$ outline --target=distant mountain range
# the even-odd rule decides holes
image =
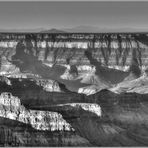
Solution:
[[[42,33],[65,33],[66,31],[61,30],[53,28],[54,29],[39,31]]]
[[[126,28],[128,27],[122,28],[112,28],[114,27],[109,28],[105,27],[104,28],[100,27],[92,26],[83,25],[85,26],[81,25],[83,26],[79,26],[72,28],[62,28],[61,30],[68,32],[80,32],[95,33],[102,33],[117,32],[144,32],[148,31],[148,29],[142,28],[133,28],[135,27],[131,28]]]
[[[49,29],[40,28],[30,29],[0,29],[0,32],[34,32],[49,33],[64,33],[68,32],[75,33],[77,32],[82,33],[86,32],[84,33],[102,33],[117,32],[148,32],[148,29],[144,28],[105,28],[104,26],[104,28],[92,26],[82,25],[83,26],[79,26],[71,28],[63,28],[59,29],[55,28]]]
[[[0,32],[39,32],[45,30],[44,28],[37,28],[33,29],[0,29]]]

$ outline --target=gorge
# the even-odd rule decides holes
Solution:
[[[147,70],[148,42],[148,38],[146,33],[1,33],[0,36],[0,115],[0,131],[5,136],[0,139],[0,144],[7,146],[17,145],[22,146],[112,146],[147,146],[148,132],[147,110],[148,84]],[[23,134],[23,129],[26,132]]]

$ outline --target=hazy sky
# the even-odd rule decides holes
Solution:
[[[121,28],[126,27],[133,28],[131,27],[138,28],[148,28],[148,2],[0,2],[0,28],[11,28],[9,29],[16,28],[16,29],[25,28],[53,28],[73,27],[81,25],[88,25],[101,27],[114,28]]]

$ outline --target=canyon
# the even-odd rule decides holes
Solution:
[[[26,35],[26,39],[9,40],[5,39],[0,42],[0,128],[0,132],[4,134],[0,138],[0,144],[6,146],[93,146],[147,146],[148,131],[147,110],[148,85],[147,70],[147,54],[148,46],[146,42],[146,36],[121,35],[117,35],[111,34],[110,36],[105,34],[98,39],[93,45],[87,41],[52,41],[42,40],[36,41]]]

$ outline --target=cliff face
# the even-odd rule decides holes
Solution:
[[[54,64],[55,60],[57,64],[67,64],[67,62],[72,64],[81,65],[90,65],[90,63],[84,53],[86,50],[90,48],[88,43],[86,42],[54,42],[56,43],[50,42],[46,43],[46,41],[39,41],[36,43],[37,45],[37,51],[36,51],[35,43],[32,41],[24,41],[23,43],[26,48],[25,51],[26,53],[30,53],[37,56],[39,60],[41,60],[51,64]],[[1,51],[1,55],[8,57],[10,59],[15,53],[17,47],[21,48],[18,46],[18,41],[1,41],[0,44]],[[126,49],[127,47],[128,55],[127,53],[126,58],[125,65],[131,65],[130,64],[131,57],[132,53],[132,49],[136,49],[137,47],[137,42],[132,40],[132,38],[127,42],[131,41],[131,45],[126,45],[126,41],[123,40],[121,44],[120,48]],[[107,43],[103,42],[104,43],[99,42],[95,44],[95,51],[93,51],[93,57],[105,64],[105,61],[103,57],[102,49],[106,50]],[[118,40],[114,41],[111,41],[111,47],[113,51],[111,53],[108,58],[108,66],[113,66],[114,68],[117,64],[116,61],[116,51],[119,47],[118,42]],[[147,61],[146,60],[147,53],[145,49],[147,49],[147,46],[139,42],[138,49],[140,47],[142,55],[141,53],[142,58],[141,59],[143,64],[146,65]],[[122,65],[122,60],[124,57],[124,51],[119,58],[119,67],[124,65]],[[45,58],[46,53],[47,54],[47,58]],[[103,44],[102,48],[101,44]]]
[[[50,112],[31,110],[27,110],[21,103],[19,99],[20,98],[14,97],[10,94],[6,93],[2,93],[0,97],[0,104],[1,108],[0,112],[0,116],[3,117],[21,122],[31,125],[34,129],[41,130],[47,130],[52,131],[59,130],[63,130],[63,127],[65,128],[64,130],[68,130],[68,132],[71,128],[69,124],[64,120],[63,119],[61,115],[55,112]]]
[[[1,125],[0,131],[1,135],[0,138],[1,146],[16,146],[14,147],[23,146],[64,146],[92,146],[87,140],[81,137],[74,132],[62,131],[61,132],[57,131],[51,131],[53,132],[47,131],[40,131],[36,130],[28,125],[21,122],[15,121],[17,120],[13,120],[6,118],[0,117]]]

